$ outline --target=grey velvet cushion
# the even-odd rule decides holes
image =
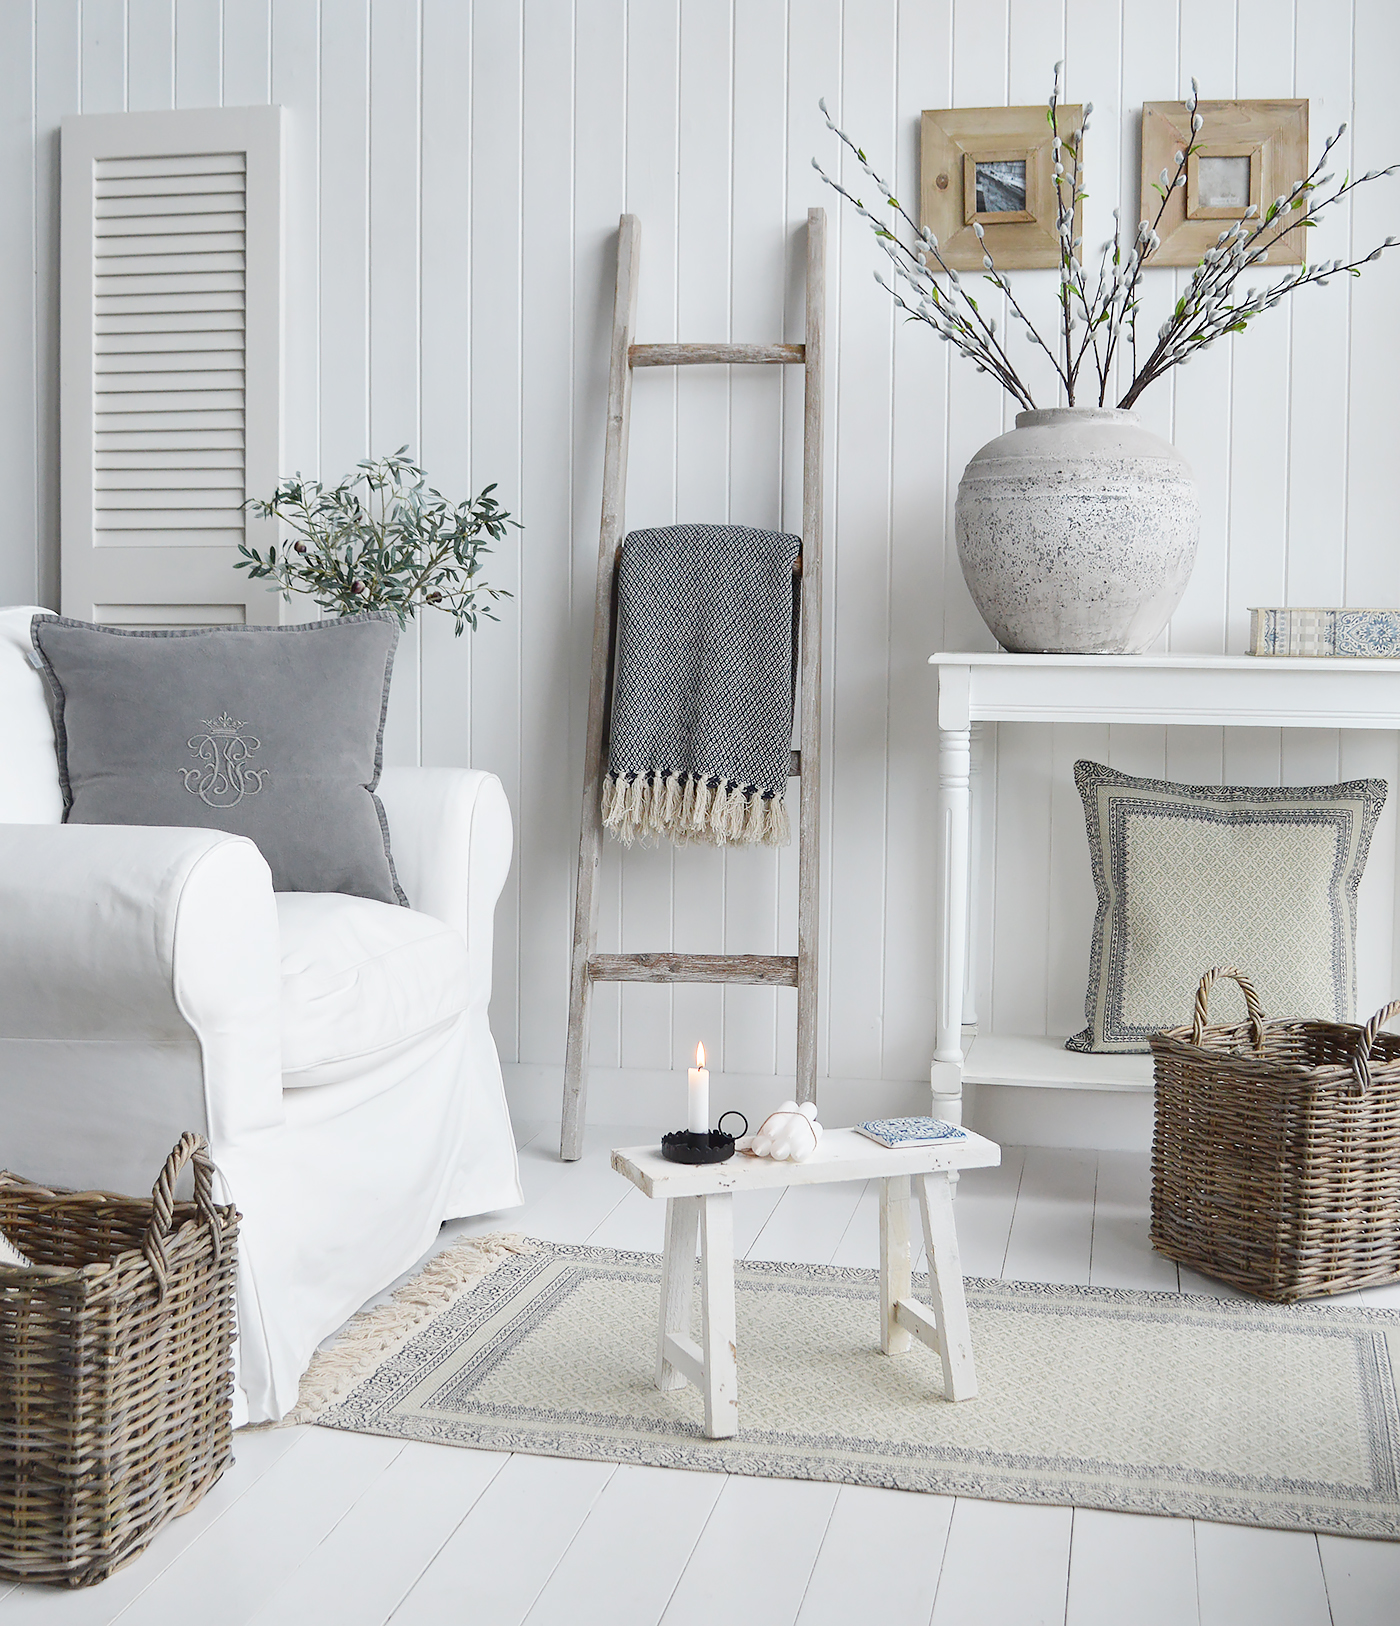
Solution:
[[[30,633],[53,694],[59,765],[68,823],[208,827],[252,838],[269,864],[277,891],[340,892],[406,905],[395,875],[384,812],[375,792],[380,773],[383,725],[399,625],[391,614],[375,613],[303,625],[144,632],[109,628],[51,615],[35,615]]]
[[[1354,1020],[1356,1003],[1356,894],[1387,787],[1383,779],[1307,787],[1195,786],[1134,777],[1093,762],[1079,761],[1074,776],[1083,802],[1098,905],[1092,941],[1085,1030],[1067,1042],[1072,1051],[1147,1052],[1149,1034],[1189,1020],[1196,986],[1205,969],[1228,963],[1248,972],[1258,989],[1267,1017]],[[1211,1021],[1225,1024],[1245,1018],[1240,993],[1229,983],[1212,995]]]

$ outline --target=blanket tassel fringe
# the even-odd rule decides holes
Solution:
[[[714,782],[691,775],[656,772],[628,777],[609,773],[602,784],[603,825],[625,845],[651,845],[663,837],[678,844],[698,842],[716,845],[788,845],[791,828],[784,798],[764,795],[755,788],[723,779]]]

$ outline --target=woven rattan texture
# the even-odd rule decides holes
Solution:
[[[100,1193],[56,1193],[10,1180],[0,1184],[0,1226],[41,1269],[0,1269],[0,1578],[81,1585],[102,1579],[145,1547],[163,1524],[198,1501],[231,1460],[236,1212],[210,1203],[203,1140],[187,1135],[161,1174],[168,1195],[180,1164],[198,1153],[205,1163],[196,1173],[203,1202],[166,1204],[145,1200]]]
[[[1152,1155],[1152,1246],[1168,1257],[1269,1301],[1308,1299],[1390,1281],[1400,1275],[1400,1036],[1378,1032],[1375,1018],[1367,1027],[1321,1020],[1175,1028],[1153,1036],[1156,1111]]]

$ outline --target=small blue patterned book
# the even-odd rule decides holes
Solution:
[[[890,1148],[930,1144],[942,1141],[966,1139],[966,1133],[963,1129],[946,1121],[928,1117],[901,1117],[858,1123],[855,1127],[858,1132]]]

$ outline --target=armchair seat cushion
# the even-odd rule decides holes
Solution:
[[[281,936],[283,1088],[307,1087],[340,1081],[344,1063],[398,1046],[446,1023],[467,1008],[471,992],[468,951],[460,932],[445,923],[417,911],[340,893],[280,893],[275,895]]]

